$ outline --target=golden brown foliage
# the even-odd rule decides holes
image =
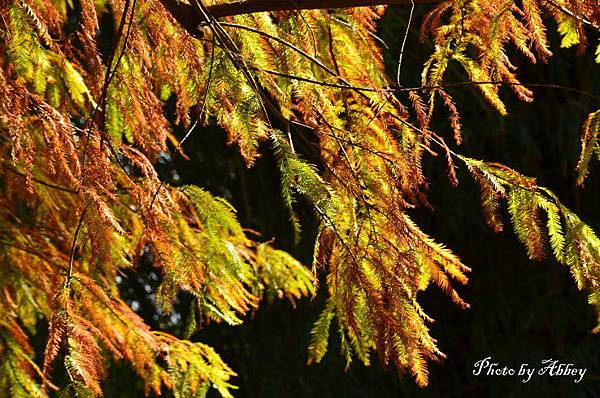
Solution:
[[[558,21],[563,47],[585,46],[585,28],[598,28],[600,16],[594,0],[524,0],[521,7],[512,1],[454,0],[439,3],[423,21],[423,37],[432,32],[436,50],[424,66],[422,90],[409,92],[407,99],[416,116],[417,128],[384,70],[382,54],[371,34],[384,7],[274,12],[210,19],[206,4],[148,0],[80,0],[75,30],[66,30],[68,15],[75,12],[71,1],[4,0],[0,2],[1,32],[0,51],[0,313],[0,396],[42,396],[55,387],[50,380],[52,366],[61,361],[71,381],[67,389],[100,396],[108,359],[128,362],[145,383],[147,393],[171,387],[177,397],[202,396],[211,385],[227,397],[233,373],[210,347],[151,330],[119,296],[117,275],[136,266],[144,250],[151,252],[162,279],[156,297],[167,313],[179,291],[190,293],[201,318],[236,324],[266,295],[297,299],[314,293],[314,275],[292,257],[266,243],[254,242],[242,229],[230,204],[195,186],[175,187],[160,181],[154,166],[161,154],[184,151],[171,132],[174,124],[193,129],[196,123],[217,122],[250,166],[257,157],[260,142],[271,141],[281,174],[282,196],[297,232],[300,222],[294,211],[295,195],[304,195],[321,221],[315,249],[314,268],[327,274],[327,306],[313,329],[309,362],[319,362],[325,353],[330,325],[335,317],[348,363],[354,355],[367,365],[374,351],[382,362],[412,373],[419,385],[427,385],[427,361],[444,357],[427,329],[428,318],[416,298],[432,281],[462,307],[468,307],[449,282],[466,283],[469,269],[448,249],[427,235],[411,220],[410,209],[428,205],[425,194],[427,183],[421,170],[422,157],[436,146],[446,154],[450,179],[456,183],[453,158],[465,163],[481,187],[485,219],[496,232],[503,228],[498,203],[506,197],[514,228],[531,258],[542,258],[547,238],[557,260],[568,265],[579,287],[590,290],[590,302],[600,310],[598,239],[592,230],[535,181],[503,166],[476,161],[456,154],[428,125],[438,97],[442,101],[457,145],[461,140],[460,112],[443,86],[448,62],[458,61],[471,81],[502,115],[508,112],[498,92],[504,82],[524,101],[532,101],[533,93],[519,82],[505,46],[512,44],[530,61],[550,59],[543,18],[548,12]],[[50,321],[42,370],[35,364],[28,337],[41,317]],[[580,182],[591,155],[598,152],[598,111],[585,123]],[[113,18],[116,27],[111,55],[101,56],[96,40],[101,16]],[[319,169],[294,150],[293,142],[308,131],[314,133]],[[162,105],[171,98],[175,103],[175,121],[167,120]],[[196,13],[198,26],[182,17],[186,10]],[[274,128],[274,120],[289,127],[286,135]],[[546,229],[539,209],[547,213]]]

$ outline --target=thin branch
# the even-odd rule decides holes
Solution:
[[[22,251],[31,255],[59,269],[61,266],[60,264],[51,260],[47,254],[40,253],[30,248],[20,246],[15,244],[8,241],[2,240],[0,238],[0,245],[5,245],[3,246],[11,247],[17,250]]]
[[[469,81],[465,82],[449,83],[439,85],[425,86],[409,88],[392,89],[391,91],[401,92],[408,91],[417,91],[421,90],[434,89],[475,85],[499,85],[512,86],[535,87],[540,88],[555,89],[574,92],[592,98],[600,100],[600,95],[598,95],[588,91],[570,87],[561,85],[546,83],[523,83],[513,82],[491,81]]]
[[[302,12],[303,11],[297,10],[297,12],[300,17],[305,24],[310,34],[312,42],[313,48],[313,54],[316,58],[317,51],[318,53],[318,48],[316,38],[312,28],[310,24],[304,16]]]
[[[179,154],[185,141],[186,141],[193,131],[201,119],[204,113],[208,97],[209,90],[212,79],[212,75],[214,67],[215,44],[213,39],[211,47],[211,51],[210,66],[207,80],[205,86],[201,107],[198,114],[196,119],[193,124],[189,130],[183,138],[178,144],[173,156],[170,158],[169,168],[171,168],[175,157]],[[149,206],[148,212],[150,212],[162,186],[164,185],[164,181],[162,179],[159,186],[153,196],[151,202]]]
[[[111,51],[108,56],[104,80],[100,97],[94,108],[90,117],[86,122],[84,126],[84,130],[88,129],[95,118],[101,106],[103,107],[108,92],[108,88],[116,71],[119,62],[117,62],[113,70],[112,66],[119,42],[119,41],[123,34],[127,19],[127,15],[129,11],[130,0],[125,0],[119,26],[118,26],[116,38]],[[129,36],[129,29],[133,20],[131,18],[127,34]],[[123,46],[126,47],[126,41]],[[133,8],[135,9],[135,3]],[[85,157],[85,151],[84,153],[84,159]],[[125,51],[123,50],[121,54]]]
[[[404,52],[409,32],[411,25],[414,12],[415,6],[414,0],[410,0],[411,4],[411,7],[407,24],[404,34],[402,42],[398,61],[397,78],[396,80],[398,87],[402,87],[401,80],[401,71]]]
[[[228,33],[208,10],[201,0],[192,0],[192,6],[193,12],[202,18],[209,26],[217,42],[220,43],[227,56],[235,67],[242,73],[251,87],[257,95],[267,124],[271,124],[265,104],[271,105],[272,108],[276,109],[276,107],[268,101],[268,99],[258,83],[250,72],[245,60],[241,58],[239,49]],[[163,1],[170,1],[168,0],[160,0]]]
[[[372,32],[368,31],[366,33],[385,47],[385,49],[389,50],[389,47],[385,41],[379,36]],[[356,30],[356,27],[351,24],[348,22],[336,17],[332,17],[331,19],[337,22],[342,25],[347,27],[354,31]]]
[[[316,58],[310,55],[298,47],[291,43],[283,39],[260,30],[244,25],[234,24],[236,23],[219,22],[221,26],[241,29],[261,35],[262,35],[278,42],[286,46],[300,54],[308,59],[332,75],[336,77],[336,73]]]
[[[545,0],[545,1],[565,14],[566,14],[574,18],[587,25],[595,28],[596,29],[600,30],[600,26],[594,23],[587,19],[583,16],[581,16],[570,10],[562,5],[556,3],[555,1],[551,0]]]
[[[95,121],[96,115],[101,105],[104,112],[109,86],[117,71],[120,62],[126,52],[129,38],[134,21],[137,0],[133,0],[131,7],[128,27],[124,39],[121,51],[115,62],[114,68],[110,69],[118,47],[118,43],[122,35],[128,10],[127,8],[130,0],[126,0],[120,23],[118,36],[113,49],[109,57],[103,86],[101,96],[94,109],[92,114],[84,126],[84,131],[89,131],[91,124]],[[131,181],[132,179],[128,171],[119,158],[118,153],[112,145],[109,139],[106,139],[107,146],[112,153],[117,163]],[[88,134],[84,145],[81,164],[82,171],[84,169],[89,141],[91,134]],[[100,128],[100,147],[102,148],[105,139],[105,135]],[[83,180],[85,176],[82,174],[81,179]]]
[[[65,285],[66,288],[68,289],[70,286],[73,273],[73,267],[76,247],[78,235],[80,230],[83,223],[84,217],[89,206],[91,202],[89,202],[83,210],[74,233],[73,238],[72,245],[69,258],[69,264],[67,278]]]
[[[65,192],[76,194],[77,190],[70,188],[57,185],[32,177],[31,176],[31,180],[39,184],[47,187]],[[3,167],[9,171],[24,178],[28,177],[26,174],[19,171],[6,164],[3,164]]]
[[[342,89],[351,89],[356,91],[371,92],[400,92],[421,91],[435,89],[440,89],[465,86],[492,85],[518,86],[540,88],[555,89],[573,92],[581,95],[600,100],[600,95],[584,90],[561,85],[546,83],[522,83],[512,82],[490,81],[471,81],[451,83],[447,83],[439,85],[430,85],[404,88],[404,87],[393,88],[389,87],[376,89],[376,88],[326,82],[272,70],[258,68],[254,66],[250,66],[250,68],[265,73],[288,78],[313,84]]]

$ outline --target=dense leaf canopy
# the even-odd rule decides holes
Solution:
[[[596,0],[525,0],[521,1],[453,0],[438,2],[421,22],[421,40],[432,39],[436,47],[423,67],[420,87],[403,88],[402,64],[409,56],[401,48],[396,80],[387,75],[375,27],[385,8],[377,2],[334,2],[317,7],[309,1],[268,8],[268,1],[247,1],[231,6],[193,0],[189,3],[166,0],[5,0],[1,1],[0,137],[0,368],[0,396],[45,396],[56,390],[82,395],[102,395],[101,383],[110,364],[127,362],[144,383],[147,394],[171,390],[176,397],[203,396],[212,386],[224,397],[230,396],[232,371],[211,347],[185,339],[206,321],[237,325],[265,299],[286,298],[292,301],[316,294],[318,275],[323,274],[325,305],[312,331],[308,363],[320,362],[326,352],[331,327],[339,334],[347,364],[355,358],[367,365],[375,358],[413,376],[419,386],[428,383],[427,362],[444,358],[428,328],[429,319],[416,297],[433,282],[459,306],[469,307],[451,285],[467,283],[468,267],[450,250],[424,232],[409,213],[416,207],[429,207],[426,192],[428,184],[421,167],[424,156],[445,157],[449,181],[457,185],[455,167],[465,166],[479,186],[484,219],[496,233],[504,228],[501,206],[507,207],[513,229],[532,260],[549,256],[568,267],[578,288],[587,290],[590,303],[600,316],[600,242],[592,229],[536,180],[498,163],[471,158],[450,147],[462,143],[461,114],[447,87],[472,84],[501,116],[508,113],[499,88],[507,85],[521,101],[534,101],[532,88],[520,83],[514,64],[519,60],[551,62],[552,52],[545,34],[549,19],[557,23],[562,47],[597,48],[585,36],[600,29],[600,9]],[[298,201],[307,201],[319,222],[311,270],[256,232],[241,226],[232,205],[199,186],[177,184],[160,177],[155,165],[187,157],[184,144],[203,125],[220,125],[249,168],[267,150],[275,157],[282,192],[264,194],[267,201],[283,201],[289,210],[290,226],[300,238],[303,219],[297,213]],[[169,314],[182,293],[192,296],[192,318],[186,336],[175,336],[152,328],[121,299],[118,283],[148,257],[161,277],[155,298],[159,311]],[[599,156],[600,110],[591,109],[583,125],[578,184],[584,183],[592,157]],[[36,362],[36,353],[29,340],[43,322],[49,324],[42,364]],[[463,69],[469,81],[448,84],[444,76],[452,63]],[[436,113],[446,114],[451,137],[436,132],[430,122]],[[187,132],[178,140],[173,130],[182,127]],[[65,373],[65,386],[52,382]],[[402,43],[408,31],[397,34]]]

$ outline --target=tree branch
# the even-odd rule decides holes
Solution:
[[[261,12],[293,10],[318,9],[345,8],[384,5],[411,5],[411,0],[240,0],[229,3],[213,5],[206,7],[212,16],[216,18]],[[177,0],[159,0],[178,22],[193,36],[198,37],[199,33],[198,26],[203,23],[208,22],[201,19],[190,4],[183,3]],[[438,3],[444,0],[414,0],[414,3]]]
[[[207,7],[213,16],[217,18],[221,17],[252,13],[270,11],[300,10],[307,9],[320,9],[343,8],[396,4],[407,5],[411,4],[410,0],[296,0],[241,0],[228,3],[215,5]],[[442,0],[415,0],[415,3],[437,3]]]

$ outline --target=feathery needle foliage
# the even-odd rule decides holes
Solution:
[[[596,0],[513,1],[453,0],[438,2],[422,21],[421,39],[432,37],[435,47],[422,72],[422,88],[403,95],[385,73],[382,54],[373,32],[385,6],[338,9],[284,10],[213,18],[210,10],[224,2],[159,0],[1,0],[0,9],[0,395],[8,397],[45,397],[58,390],[67,396],[101,396],[108,366],[126,362],[143,382],[147,394],[171,390],[174,397],[202,397],[213,387],[224,397],[232,396],[234,373],[210,346],[187,340],[205,322],[241,323],[264,299],[286,298],[292,301],[316,294],[318,273],[325,274],[326,305],[312,329],[308,363],[318,363],[325,355],[332,326],[339,336],[348,366],[354,358],[368,366],[375,354],[381,363],[412,374],[420,387],[428,383],[427,362],[444,358],[427,326],[432,321],[418,302],[418,294],[433,283],[461,307],[468,308],[451,283],[466,284],[469,270],[453,252],[424,232],[411,217],[413,207],[429,207],[421,159],[436,150],[445,152],[450,180],[457,185],[454,160],[463,162],[481,188],[483,217],[495,232],[504,228],[500,207],[505,200],[514,231],[531,259],[542,259],[548,250],[559,263],[567,265],[578,287],[589,291],[589,301],[600,316],[600,242],[592,229],[535,180],[499,164],[473,160],[454,152],[429,124],[437,105],[445,109],[456,145],[462,140],[460,111],[444,85],[449,64],[456,63],[491,106],[504,116],[509,112],[499,90],[505,82],[521,101],[533,101],[533,92],[518,81],[513,51],[533,62],[549,62],[552,53],[546,35],[547,17],[556,20],[562,47],[586,48],[586,31],[600,27],[600,9]],[[319,222],[312,272],[272,241],[264,242],[241,226],[233,206],[198,186],[176,186],[161,180],[155,168],[160,158],[185,153],[173,132],[182,127],[192,133],[196,124],[218,123],[249,166],[260,156],[260,143],[270,142],[281,178],[281,197],[290,212],[291,226],[299,237],[302,223],[296,209],[299,196],[311,205]],[[183,337],[152,329],[121,298],[117,281],[138,267],[143,256],[150,256],[161,280],[155,297],[162,313],[169,313],[183,292],[192,299],[193,321]],[[594,111],[584,122],[578,184],[583,183],[592,156],[599,156],[600,111]],[[30,340],[44,318],[48,324],[43,364],[38,364]],[[315,152],[298,152],[293,143],[305,139]],[[65,374],[67,385],[53,385],[57,374]],[[173,116],[163,109],[172,105]]]

